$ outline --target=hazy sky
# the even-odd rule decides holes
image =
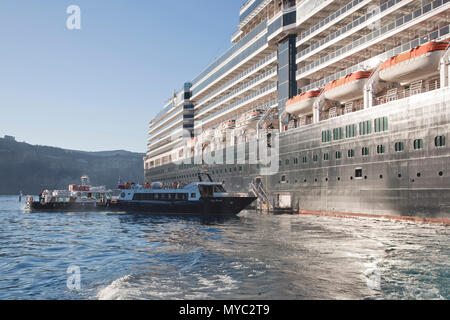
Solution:
[[[43,0],[39,1],[23,0],[0,0],[0,137],[6,134],[16,136],[17,140],[35,144],[90,151],[114,150],[123,149],[132,151],[145,152],[148,124],[175,90],[180,90],[185,81],[190,81],[217,57],[230,47],[230,38],[238,23],[239,10],[242,0],[175,0],[171,1],[141,0]],[[70,15],[65,12],[70,5],[78,5],[81,9],[81,30],[69,30],[65,24]]]

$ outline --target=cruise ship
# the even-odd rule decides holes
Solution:
[[[336,214],[378,216],[445,221],[450,219],[450,89],[449,84],[450,62],[450,4],[448,0],[248,0],[240,7],[238,28],[231,38],[230,48],[172,96],[149,125],[147,151],[144,161],[146,183],[159,182],[169,185],[175,181],[186,183],[195,182],[199,170],[207,170],[214,180],[222,182],[230,192],[254,192],[258,198],[257,205],[268,210],[287,210],[300,213],[332,215]]]

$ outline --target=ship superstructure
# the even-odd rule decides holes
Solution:
[[[146,180],[165,183],[194,181],[199,166],[205,167],[205,159],[212,157],[215,161],[208,161],[208,170],[216,180],[224,181],[227,189],[238,192],[254,191],[266,206],[309,211],[404,215],[415,215],[436,218],[450,217],[450,165],[448,144],[450,124],[449,49],[450,3],[446,1],[393,0],[389,1],[350,0],[250,0],[241,5],[238,29],[232,36],[232,46],[171,98],[157,117],[150,123],[147,154],[144,160]],[[277,148],[276,171],[264,172],[255,157],[252,142],[261,140],[269,148]],[[223,154],[226,161],[217,161]]]

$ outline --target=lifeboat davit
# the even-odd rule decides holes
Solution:
[[[243,129],[248,129],[255,126],[255,130],[257,124],[262,117],[264,113],[260,110],[256,110],[244,114],[238,119],[237,123],[238,127],[242,128]]]
[[[286,106],[286,112],[292,115],[299,116],[307,115],[312,113],[314,103],[317,99],[320,94],[320,90],[312,90],[299,95],[294,97],[287,101]]]
[[[229,130],[234,129],[236,125],[236,121],[234,120],[228,120],[230,121],[226,121],[218,126],[215,132],[215,137],[224,137],[226,134],[227,130]]]
[[[425,79],[431,76],[439,73],[439,67],[440,61],[444,53],[448,46],[448,43],[444,42],[429,42],[425,44],[412,49],[399,55],[393,57],[385,61],[380,67],[380,71],[379,75],[382,80],[394,82],[407,83],[421,79]]]
[[[354,73],[350,74],[343,78],[338,79],[331,82],[325,86],[324,91],[325,98],[330,100],[337,101],[343,103],[360,98],[362,98],[364,94],[363,90],[365,85],[370,77],[372,73],[371,71],[359,71]]]
[[[212,129],[208,129],[204,131],[200,134],[200,142],[205,145],[209,144],[212,140],[214,137],[214,130]]]

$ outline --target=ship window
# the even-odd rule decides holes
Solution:
[[[329,153],[326,153],[322,156],[324,156],[324,160],[327,161],[329,160]]]
[[[316,162],[318,161],[318,155],[314,155],[313,157],[313,161]]]
[[[416,139],[418,140],[414,140],[414,150],[424,149],[423,148],[423,140],[421,139]]]
[[[369,154],[369,148],[367,147],[363,147],[362,150],[362,155],[364,156],[368,156]]]
[[[307,157],[303,157],[303,163],[307,163]]]
[[[402,152],[404,150],[404,146],[403,142],[399,142],[395,143],[395,151],[398,152]]]
[[[343,154],[339,151],[337,151],[336,154],[336,159],[341,159],[342,155]]]
[[[331,131],[329,130],[327,130],[322,132],[322,141],[323,143],[328,142],[332,141],[331,140]]]
[[[355,177],[358,178],[362,178],[363,174],[362,169],[358,168],[360,169],[356,169],[355,172]]]
[[[287,176],[283,175],[281,177],[281,182],[286,182],[286,177]]]
[[[354,125],[347,125],[346,128],[346,138],[351,138],[356,136],[357,135],[357,131],[356,127],[357,128],[356,124],[352,124]]]
[[[371,121],[364,121],[359,124],[360,130],[359,128],[360,135],[364,135],[371,134],[372,129],[371,125]]]
[[[355,154],[353,149],[349,149],[351,150],[348,150],[348,157],[350,158],[354,157]]]
[[[435,146],[437,147],[441,147],[445,146],[445,136],[437,136],[435,139]]]
[[[343,139],[343,130],[344,132],[343,128],[336,128],[334,129],[333,130],[333,138],[334,140],[338,140]]]
[[[377,152],[378,154],[382,154],[385,153],[385,147],[382,145],[378,145],[377,148]]]
[[[379,118],[374,120],[375,133],[376,132],[380,132],[387,131],[388,129],[388,118],[386,117],[382,117],[384,118]]]
[[[196,198],[196,193],[191,193],[191,198]]]
[[[286,165],[289,165],[290,162],[289,159],[286,159],[285,162]]]

